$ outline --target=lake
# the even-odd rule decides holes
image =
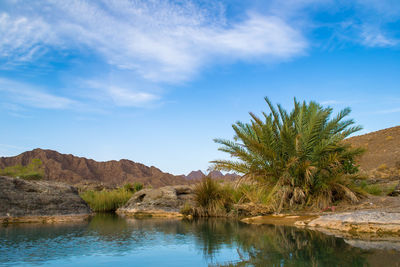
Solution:
[[[368,242],[356,240],[346,240],[314,231],[282,226],[266,225],[261,226],[249,225],[233,220],[214,219],[189,221],[183,220],[143,219],[126,219],[110,214],[97,214],[89,222],[69,224],[41,225],[34,224],[0,226],[0,266],[7,266],[129,266],[400,266],[400,242]]]

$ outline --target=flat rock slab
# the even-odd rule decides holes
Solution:
[[[84,218],[92,213],[86,202],[80,197],[76,188],[66,184],[43,181],[29,181],[17,178],[13,178],[0,176],[0,222],[39,222],[37,221],[50,222],[65,221],[80,218]]]
[[[250,224],[254,224],[258,225],[269,224],[279,225],[294,226],[299,222],[306,223],[318,217],[319,216],[309,215],[296,215],[284,214],[280,214],[278,215],[272,215],[260,216],[245,218],[241,220],[242,222]]]
[[[160,217],[167,217],[182,216],[180,211],[184,206],[186,204],[192,204],[194,196],[192,186],[167,186],[155,189],[145,189],[135,193],[125,205],[117,210],[117,213],[123,215],[148,215]]]
[[[356,211],[352,212],[349,212],[334,214],[325,215],[311,221],[312,222],[307,223],[307,227],[316,228],[322,228],[335,230],[349,232],[378,233],[391,233],[400,234],[400,213],[393,213],[377,211]]]

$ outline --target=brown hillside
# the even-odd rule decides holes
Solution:
[[[188,180],[181,176],[175,176],[171,174],[163,172],[155,167],[149,167],[139,163],[124,159],[119,161],[115,161],[98,162],[94,160],[81,157],[77,157],[69,154],[62,154],[56,151],[50,150],[35,149],[35,150],[25,152],[15,157],[0,157],[0,168],[2,168],[19,164],[26,165],[30,163],[32,159],[39,158],[43,163],[45,171],[45,179],[62,182],[75,185],[87,182],[92,183],[102,183],[111,186],[119,186],[129,182],[140,182],[146,185],[150,185],[154,187],[159,187],[169,185],[188,184]]]
[[[383,166],[386,168],[400,168],[400,126],[397,126],[366,134],[349,138],[346,141],[350,142],[354,146],[362,147],[366,149],[366,152],[358,161],[362,170],[369,171],[377,168]]]

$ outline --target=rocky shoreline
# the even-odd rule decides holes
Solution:
[[[323,215],[317,215],[313,214],[307,215],[296,215],[286,214],[262,216],[251,217],[242,219],[241,221],[250,224],[262,225],[263,224],[270,224],[292,226],[315,230],[340,237],[349,237],[363,239],[374,239],[379,240],[384,237],[390,236],[395,237],[396,240],[400,240],[400,213],[396,212],[387,212],[372,210],[365,210],[363,211],[356,211],[335,213]]]
[[[92,212],[86,202],[81,199],[74,187],[60,183],[40,181],[28,181],[21,179],[0,176],[0,223],[4,224],[11,223],[54,223],[83,221],[89,218]],[[376,207],[370,203],[368,205],[376,209],[365,209],[319,214],[312,213],[308,214],[287,214],[258,216],[241,219],[240,221],[251,224],[266,224],[285,225],[311,229],[343,237],[352,237],[356,236],[365,239],[378,238],[389,235],[396,237],[396,240],[400,238],[400,210],[393,210]],[[181,211],[185,206],[194,204],[193,186],[181,186],[169,186],[153,189],[144,189],[135,193],[127,203],[116,211],[119,216],[129,217],[185,218]],[[255,209],[250,204],[246,209]],[[251,216],[252,212],[246,212]]]
[[[92,213],[88,205],[79,195],[77,189],[71,186],[61,183],[42,181],[28,181],[23,179],[0,176],[0,223],[4,224],[9,223],[38,222],[56,222],[79,221],[87,219]]]

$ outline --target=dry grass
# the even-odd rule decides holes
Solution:
[[[196,206],[189,211],[187,207],[185,212],[197,217],[227,217],[232,208],[234,201],[231,189],[227,186],[223,186],[211,178],[206,176],[199,184],[197,184],[194,190],[195,199]]]
[[[387,164],[383,163],[384,164],[379,165],[377,169],[379,171],[383,171],[387,169],[388,169],[388,168]]]
[[[389,141],[394,139],[393,136],[387,136],[386,139],[386,141]]]

